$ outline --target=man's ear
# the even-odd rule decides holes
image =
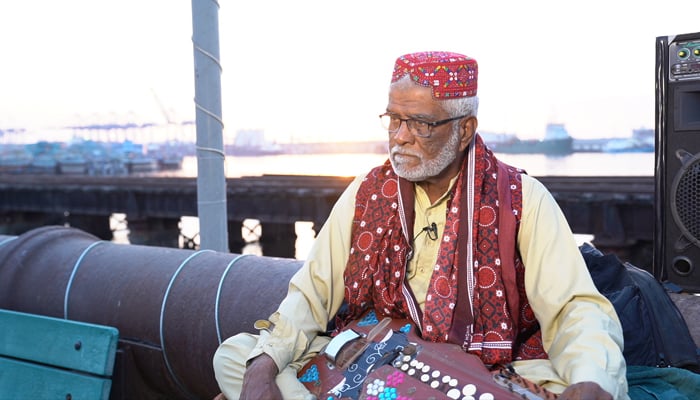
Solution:
[[[462,151],[466,149],[472,141],[473,138],[476,133],[478,126],[478,121],[476,117],[469,117],[460,121],[460,148]]]

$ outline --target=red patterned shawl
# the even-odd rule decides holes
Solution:
[[[413,184],[397,176],[388,162],[374,169],[366,176],[357,193],[350,254],[345,273],[345,299],[349,307],[348,315],[341,317],[344,321],[354,320],[370,307],[392,318],[411,318],[421,327],[423,339],[438,342],[454,342],[462,345],[465,350],[478,355],[488,365],[510,362],[514,359],[546,358],[537,322],[527,300],[524,287],[524,266],[514,246],[522,208],[522,189],[520,175],[523,171],[500,163],[477,134],[448,200],[446,222],[435,267],[430,281],[423,312],[419,309],[406,280],[405,274],[412,243],[414,216]],[[472,210],[471,225],[468,210]]]

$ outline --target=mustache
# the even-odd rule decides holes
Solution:
[[[390,148],[390,155],[393,156],[397,154],[404,155],[412,156],[416,157],[420,157],[421,155],[418,151],[410,150],[412,149],[403,148],[399,145],[394,145],[394,146]]]

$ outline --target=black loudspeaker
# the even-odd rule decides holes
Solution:
[[[653,271],[657,279],[670,281],[691,292],[700,292],[700,33],[658,37],[656,43],[655,182],[655,231]]]

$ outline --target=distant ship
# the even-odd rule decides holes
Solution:
[[[546,126],[545,135],[543,139],[520,139],[514,135],[501,135],[499,139],[486,137],[484,139],[491,150],[497,153],[527,154],[567,155],[573,153],[573,139],[568,133],[564,125],[565,124],[551,123]]]
[[[633,152],[637,153],[644,152],[654,152],[655,148],[653,143],[643,142],[636,140],[632,138],[615,138],[610,140],[602,147],[602,151],[608,153],[622,153],[624,152],[628,153]]]
[[[22,173],[30,166],[32,159],[31,155],[24,149],[20,147],[14,147],[6,149],[4,147],[0,147],[0,173]]]
[[[611,153],[634,152],[655,152],[655,135],[654,129],[646,129],[642,128],[640,129],[634,129],[631,137],[627,138],[618,138],[610,139],[602,148],[603,152]]]

